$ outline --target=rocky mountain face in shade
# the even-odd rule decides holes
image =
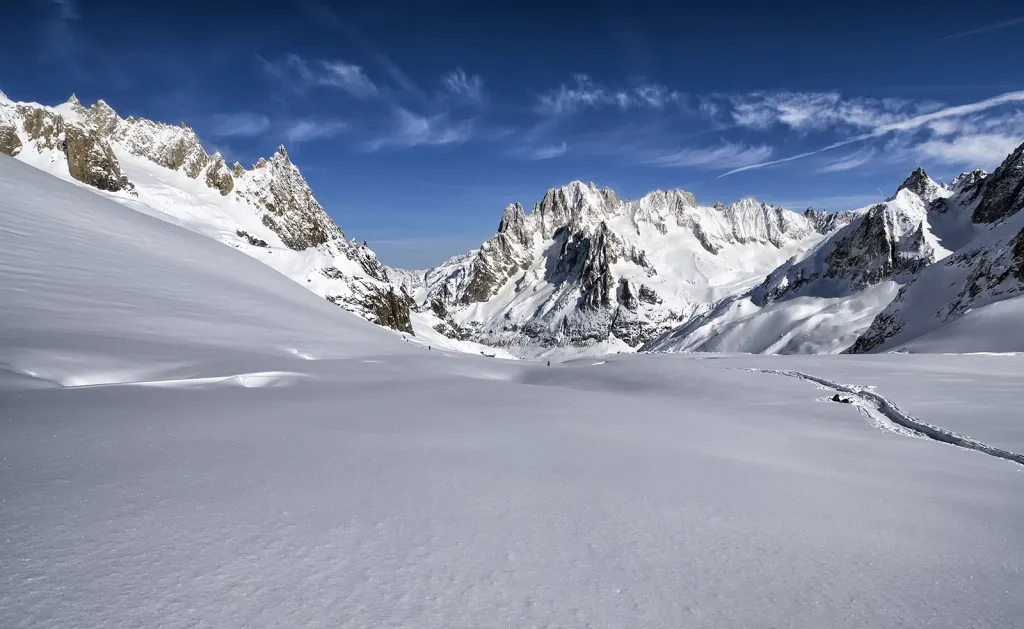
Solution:
[[[960,175],[951,186],[954,192],[931,207],[932,212],[957,218],[971,230],[969,236],[959,238],[966,243],[946,258],[921,270],[899,292],[893,301],[876,317],[867,331],[859,337],[849,351],[855,353],[893,349],[937,333],[974,311],[984,318],[984,325],[1003,334],[1024,334],[1024,322],[1019,318],[1024,309],[1015,307],[1024,297],[1024,205],[1024,143],[990,175],[977,171]],[[1013,300],[1003,308],[994,306]]]

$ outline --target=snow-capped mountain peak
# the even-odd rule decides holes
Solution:
[[[923,168],[919,167],[910,174],[897,189],[896,195],[903,190],[907,190],[915,194],[926,203],[929,203],[935,199],[944,196],[948,196],[948,192],[945,187],[931,179]],[[894,199],[895,195],[889,199],[890,200]]]
[[[390,283],[385,269],[367,247],[347,242],[344,234],[319,203],[283,145],[268,159],[261,158],[249,171],[236,162],[229,170],[220,152],[206,153],[194,130],[184,124],[174,125],[134,117],[122,118],[102,99],[86,109],[74,94],[66,103],[53,107],[0,100],[0,151],[63,177],[73,179],[97,189],[120,194],[115,198],[133,207],[153,213],[230,244],[258,258],[335,303],[380,324],[411,332],[407,295]]]
[[[681,190],[655,190],[634,201],[621,199],[613,190],[578,181],[548,190],[528,214],[518,202],[505,206],[496,234],[475,251],[405,280],[417,294],[418,308],[431,311],[439,320],[436,327],[448,334],[510,348],[521,353],[536,354],[561,346],[572,346],[576,352],[634,348],[668,328],[708,308],[714,300],[747,283],[759,281],[775,266],[821,239],[832,228],[842,223],[806,216],[749,199],[715,207],[700,206],[692,194]]]

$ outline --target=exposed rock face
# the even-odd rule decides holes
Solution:
[[[208,186],[219,191],[222,196],[227,196],[234,188],[234,180],[227,168],[220,153],[215,153],[210,156],[207,166],[205,168],[205,180]]]
[[[517,244],[524,246],[529,246],[532,242],[533,234],[529,232],[526,226],[526,216],[522,206],[518,203],[507,205],[503,212],[503,216],[498,228],[498,234],[503,234]]]
[[[924,222],[883,205],[875,205],[849,233],[837,240],[835,247],[826,259],[829,267],[824,276],[830,278],[843,278],[849,280],[853,289],[858,290],[898,274],[912,274],[934,261],[934,251],[924,237]]]
[[[1011,153],[990,176],[986,178],[981,200],[974,211],[972,218],[974,223],[991,223],[1013,215],[1024,208],[1024,143]]]
[[[64,150],[67,157],[69,173],[77,180],[101,190],[116,192],[134,187],[124,174],[109,144],[102,138],[90,130],[75,124],[65,126]]]
[[[99,133],[107,137],[111,137],[120,132],[120,128],[125,121],[121,120],[115,111],[106,102],[101,99],[85,111],[85,115],[89,121]],[[134,118],[130,118],[131,121],[134,122]]]
[[[882,349],[889,349],[961,317],[970,310],[1010,298],[1024,296],[1024,227],[1011,238],[985,238],[979,243],[958,252],[943,262],[928,268],[902,289],[892,303],[874,319],[870,327],[849,349],[848,353],[865,353]]]
[[[1021,188],[1024,177],[1024,144],[1015,150],[992,175],[986,177],[982,171],[962,175],[953,182],[954,194],[946,205],[950,211],[970,212],[971,222],[996,223],[989,228],[974,232],[975,237],[947,258],[920,270],[909,284],[903,287],[890,305],[875,318],[870,327],[850,348],[851,353],[889,350],[911,341],[956,320],[968,312],[1004,300],[1024,297],[1024,213],[1019,213],[1024,205]],[[1020,323],[1020,333],[1024,335],[1024,323]]]
[[[17,134],[17,130],[13,123],[2,120],[0,120],[0,152],[9,156],[16,156],[22,149],[22,143]]]
[[[955,194],[961,194],[968,190],[976,189],[988,175],[987,171],[980,169],[960,174],[951,181],[948,187]]]
[[[298,250],[319,246],[333,239],[344,239],[344,234],[334,223],[316,200],[309,186],[289,158],[285,149],[282,145],[270,160],[260,159],[251,171],[246,172],[236,187],[237,195],[249,202],[261,215],[264,224],[278,234],[288,247]]]
[[[805,210],[803,215],[813,226],[816,231],[821,234],[828,234],[852,222],[856,217],[856,213],[851,211],[830,212],[823,210],[818,210],[810,207]]]
[[[17,114],[21,119],[23,128],[29,139],[33,143],[37,150],[61,150],[64,137],[65,122],[61,116],[53,112],[41,108],[23,104],[17,104]]]
[[[101,190],[115,192],[132,188],[119,163],[108,141],[93,128],[82,121],[75,119],[86,112],[73,95],[66,104],[73,120],[66,120],[59,112],[34,105],[5,101],[0,103],[0,150],[9,155],[17,155],[25,148],[18,134],[19,123],[30,145],[38,152],[51,151],[63,153],[67,160],[69,174],[76,180]]]
[[[264,240],[256,237],[243,230],[236,230],[236,235],[241,238],[244,238],[250,245],[265,248],[269,247],[268,243]]]
[[[410,315],[410,305],[412,300],[408,295],[401,291],[389,286],[385,289],[378,287],[369,288],[361,303],[364,309],[370,313],[369,319],[380,325],[412,334],[413,330]]]
[[[355,296],[341,296],[327,295],[327,300],[361,316],[379,325],[414,335],[411,321],[410,310],[412,299],[403,291],[392,286],[380,286],[369,283],[356,284]]]
[[[194,131],[183,124],[179,126],[130,117],[125,120],[120,120],[110,107],[101,101],[89,109],[97,111],[91,114],[94,120],[106,121],[115,118],[116,122],[100,122],[113,130],[107,132],[134,155],[140,156],[171,170],[181,170],[191,178],[197,178],[207,164],[210,158],[202,147]]]
[[[907,278],[937,259],[937,252],[926,235],[928,222],[928,204],[949,193],[927,177],[919,168],[900,187],[889,201],[875,205],[860,215],[837,216],[829,221],[852,220],[819,245],[804,258],[790,261],[773,271],[753,294],[754,303],[762,306],[797,294],[809,294],[835,296],[855,293],[885,280],[902,277]],[[824,222],[824,217],[811,215],[811,221]],[[926,195],[923,199],[917,191]]]
[[[897,189],[897,194],[902,190],[908,190],[916,195],[926,203],[929,203],[940,195],[940,186],[927,175],[923,168],[917,168]]]

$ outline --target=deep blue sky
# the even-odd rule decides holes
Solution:
[[[87,104],[102,97],[122,114],[190,124],[207,146],[247,165],[284,143],[322,203],[350,237],[366,238],[387,264],[424,267],[471,248],[494,232],[504,204],[517,200],[529,208],[549,187],[580,179],[612,187],[629,199],[655,188],[682,187],[707,204],[750,196],[791,207],[860,207],[890,193],[912,168],[922,164],[938,179],[975,167],[993,168],[1024,134],[1024,9],[1019,2],[701,3],[666,3],[632,0],[581,3],[463,0],[344,2],[313,0],[130,3],[96,0],[0,0],[4,17],[0,24],[0,89],[13,99],[58,104],[74,92]]]

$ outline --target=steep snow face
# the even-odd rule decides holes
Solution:
[[[644,346],[645,351],[718,351],[764,353],[837,353],[849,348],[895,296],[899,288],[925,267],[949,255],[945,240],[955,241],[971,231],[970,212],[959,209],[946,213],[946,201],[954,191],[933,181],[921,168],[910,175],[888,201],[847,214],[849,222],[813,247],[776,268],[758,287],[723,299],[715,307]]]
[[[927,200],[906,187],[901,187],[892,199],[858,212],[855,220],[809,251],[806,255],[788,262],[772,272],[754,295],[755,301],[765,304],[793,294],[808,294],[826,296],[840,296],[858,291],[888,279],[906,277],[949,253],[940,243],[929,224]],[[935,199],[937,185],[932,182],[933,187],[927,196]]]
[[[227,355],[238,359],[232,368],[261,371],[261,365],[304,357],[339,358],[412,351],[398,336],[338,309],[267,266],[191,230],[129,208],[112,199],[0,155],[0,272],[6,297],[0,310],[0,388],[20,382],[35,386],[78,385],[158,379],[188,372],[200,377],[208,375],[200,365],[223,370]]]
[[[729,206],[701,207],[690,193],[678,190],[654,191],[635,201],[622,201],[613,191],[578,182],[550,190],[529,214],[518,203],[505,207],[496,235],[468,254],[404,280],[421,308],[430,308],[440,321],[436,328],[448,335],[512,349],[520,354],[537,355],[565,346],[586,353],[596,346],[632,350],[704,310],[723,297],[761,280],[766,273],[791,256],[813,245],[843,221],[842,216],[826,219],[812,211],[802,215],[745,198]]]
[[[191,128],[132,118],[123,119],[103,100],[86,109],[74,96],[58,108],[0,99],[0,150],[62,178],[70,178],[102,191],[117,192],[114,198],[136,209],[160,216],[243,250],[339,306],[379,324],[412,333],[408,296],[390,281],[386,270],[366,246],[346,241],[342,230],[331,220],[282,146],[270,159],[262,159],[249,171],[237,163],[229,170],[220,153],[207,154]]]
[[[875,319],[870,327],[851,348],[851,352],[882,351],[901,347],[911,351],[985,351],[1024,351],[1024,320],[1020,315],[1024,310],[1024,214],[1020,212],[1024,205],[1024,144],[989,177],[975,179],[947,204],[951,211],[973,209],[971,216],[975,226],[974,237],[941,263],[932,265],[919,273]],[[964,332],[966,323],[958,321],[965,316],[985,329],[978,330],[977,343],[972,346]]]

